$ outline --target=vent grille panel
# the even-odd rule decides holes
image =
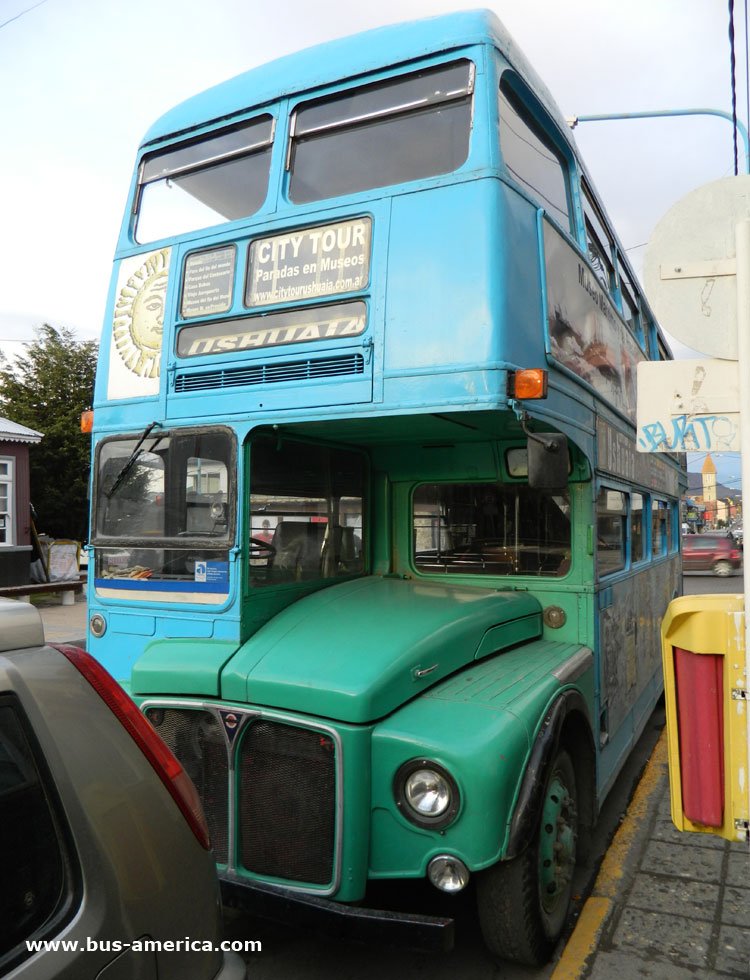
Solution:
[[[214,715],[204,711],[167,709],[153,707],[146,710],[146,716],[179,761],[195,785],[201,800],[209,829],[212,848],[217,864],[227,864],[228,857],[228,762],[226,745],[221,725]]]
[[[239,761],[239,854],[242,865],[248,870],[258,874],[315,884],[329,884],[333,876],[336,794],[335,789],[335,745],[331,738],[323,733],[268,721],[257,721],[247,729],[240,748]]]
[[[321,378],[360,375],[364,374],[364,356],[358,353],[343,356],[302,360],[281,363],[255,364],[238,367],[195,372],[191,373],[177,373],[175,377],[174,390],[178,393],[186,393],[194,391],[231,389],[241,387],[303,381]]]

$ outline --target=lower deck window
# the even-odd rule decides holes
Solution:
[[[625,493],[601,487],[597,500],[597,563],[599,575],[605,575],[625,568],[626,524],[627,510]]]
[[[644,503],[644,499],[642,495],[638,493],[632,493],[631,498],[630,533],[631,533],[631,560],[634,564],[640,562],[646,557],[645,546],[644,519],[643,520]]]
[[[363,544],[363,508],[366,459],[358,453],[294,441],[259,437],[252,444],[250,457],[251,511],[250,539],[248,547],[251,585],[268,586],[304,581],[334,579],[362,573],[365,568]]]
[[[453,483],[421,485],[415,490],[413,500],[413,542],[415,567],[419,572],[457,574],[561,576],[569,570],[571,549],[570,504],[568,494],[534,490],[525,485]]]
[[[105,440],[97,447],[94,524],[95,561],[97,586],[107,587],[111,580],[128,580],[128,588],[213,594],[222,600],[228,591],[229,550],[234,534],[235,471],[233,438],[227,429],[191,429],[166,431],[150,426],[140,437],[117,437]]]
[[[671,522],[670,505],[664,500],[652,500],[652,552],[655,557],[666,554],[671,550]]]

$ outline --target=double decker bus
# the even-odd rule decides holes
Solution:
[[[635,452],[635,390],[637,362],[670,356],[558,108],[494,14],[474,11],[389,27],[319,46],[255,69],[186,101],[154,123],[139,149],[109,292],[94,403],[89,648],[125,687],[182,763],[201,794],[226,902],[335,920],[339,934],[366,922],[443,946],[451,943],[451,895],[473,886],[484,938],[493,955],[532,964],[547,960],[566,925],[574,871],[603,801],[661,693],[659,622],[680,583],[678,500],[683,477],[679,459]],[[380,913],[368,906],[370,885],[424,879],[445,895],[446,915]]]

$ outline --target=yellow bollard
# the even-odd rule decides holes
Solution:
[[[750,817],[750,788],[748,784],[748,680],[746,673],[743,595],[682,596],[670,602],[662,624],[662,647],[666,708],[672,820],[678,830],[714,834],[729,840],[747,840]]]

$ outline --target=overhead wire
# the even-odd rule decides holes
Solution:
[[[734,0],[729,0],[729,25],[730,59],[731,89],[732,105],[733,140],[734,162],[734,175],[738,176],[738,139],[737,116],[736,81],[735,33],[734,26]]]
[[[24,16],[26,14],[47,2],[47,0],[40,0],[38,2],[14,15],[15,16],[9,18],[0,24],[0,29],[17,20]]]

